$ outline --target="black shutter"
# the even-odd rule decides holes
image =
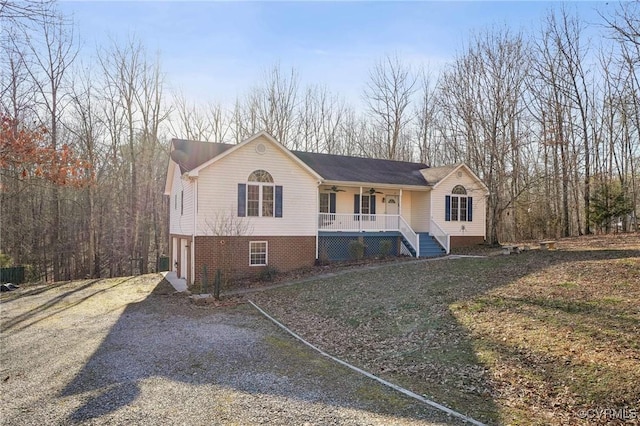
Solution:
[[[336,193],[333,193],[333,192],[329,194],[329,212],[332,213],[336,213]]]
[[[283,187],[281,186],[275,186],[275,217],[283,217]]]
[[[467,219],[468,221],[472,221],[472,197],[467,197]]]
[[[451,196],[447,195],[446,197],[445,195],[445,221],[450,221],[450,212]]]
[[[374,215],[375,213],[376,215],[376,197],[375,195],[371,195],[370,198],[370,214]]]
[[[238,217],[245,217],[246,215],[246,184],[238,184]]]

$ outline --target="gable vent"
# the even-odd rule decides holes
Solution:
[[[263,154],[266,152],[266,148],[265,144],[261,143],[257,144],[255,149],[257,153],[262,155]]]

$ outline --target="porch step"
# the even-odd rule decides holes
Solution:
[[[404,236],[401,236],[401,239],[402,243],[406,249],[410,252],[413,257],[416,257],[416,252],[415,250],[409,242]]]
[[[446,254],[444,248],[439,244],[435,238],[428,233],[418,233],[419,242],[419,246],[420,250],[419,257],[433,257],[440,256]]]

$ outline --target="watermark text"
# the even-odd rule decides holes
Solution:
[[[640,413],[638,409],[634,408],[593,408],[589,409],[582,409],[577,411],[578,417],[583,419],[600,421],[603,420],[633,420],[640,419]]]

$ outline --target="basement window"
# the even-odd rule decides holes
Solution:
[[[267,241],[250,241],[250,266],[262,266],[267,265],[268,252],[267,249]]]

